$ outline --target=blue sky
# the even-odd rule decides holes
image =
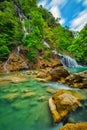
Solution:
[[[69,26],[70,29],[76,31],[80,31],[84,26],[87,22],[87,0],[39,0],[38,5],[38,6],[41,5],[45,8],[49,10],[54,16],[56,18],[61,18],[60,23],[63,26]]]

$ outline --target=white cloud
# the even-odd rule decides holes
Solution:
[[[54,6],[50,9],[51,14],[52,13],[55,18],[60,18],[61,16],[61,14],[57,6],[56,5]]]
[[[84,0],[83,5],[87,6],[87,0]]]
[[[41,4],[44,8],[47,2],[47,0],[42,0],[44,1],[39,1],[37,5],[40,6]]]
[[[87,0],[77,0],[78,4],[80,2],[82,2],[83,5],[87,7]]]
[[[84,27],[87,22],[87,10],[86,10],[84,11],[83,11],[79,14],[77,18],[76,18],[72,21],[71,22],[70,29],[75,31],[79,31]]]
[[[65,5],[67,1],[65,0],[51,0],[50,5],[51,6],[57,5],[58,6],[64,6]]]
[[[59,7],[63,7],[66,3],[68,1],[64,0],[52,0],[49,5],[51,7],[50,11],[53,15],[55,18],[61,18],[59,22],[60,24],[64,24],[65,20],[64,18],[63,20]]]
[[[61,24],[61,25],[65,23],[65,19],[60,19],[59,23]]]
[[[56,18],[61,18],[61,20],[59,21],[60,22],[60,24],[64,24],[65,21],[65,19],[62,19],[62,16],[59,7],[63,7],[66,4],[67,1],[66,0],[51,0],[51,2],[49,2],[49,4],[47,4],[47,0],[43,0],[43,1],[41,1],[38,3],[38,6],[42,5],[43,7],[45,7],[45,8],[49,9],[50,12],[53,14],[54,17]],[[50,9],[49,8],[50,8]]]

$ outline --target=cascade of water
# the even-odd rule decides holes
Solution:
[[[78,65],[78,64],[75,59],[74,59],[69,56],[65,56],[61,54],[57,54],[59,53],[55,50],[51,50],[54,55],[58,55],[58,56],[61,60],[62,64],[67,67],[81,67],[81,65]],[[44,41],[43,44],[49,48],[50,48],[49,44],[48,43]]]
[[[24,32],[24,37],[26,37],[26,35],[30,34],[29,33],[26,28],[24,22],[25,24],[25,21],[27,18],[20,9],[20,8],[15,5],[19,16],[20,20],[21,21]]]
[[[56,55],[59,53],[55,50],[52,50],[52,53]]]
[[[20,51],[20,46],[18,46],[17,49],[17,55],[19,55]]]
[[[78,64],[75,59],[71,58],[70,56],[66,56],[59,54],[58,55],[60,58],[63,65],[67,67],[78,67],[79,66],[80,67],[80,65],[79,65]]]
[[[44,41],[43,44],[49,48],[50,48],[50,47],[48,43]]]
[[[9,71],[7,67],[9,61],[11,57],[14,53],[10,54],[10,55],[7,60],[6,62],[5,62],[3,67],[5,72],[8,73],[9,73]]]

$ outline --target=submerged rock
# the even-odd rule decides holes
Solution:
[[[1,98],[6,100],[10,102],[12,102],[19,97],[19,94],[17,93],[11,93],[13,94],[9,94],[2,97]]]
[[[72,123],[67,124],[59,129],[60,130],[87,130],[87,122],[85,123],[80,123],[70,124]]]
[[[55,123],[58,123],[64,119],[64,117],[68,115],[69,113],[70,112],[77,108],[80,104],[80,103],[77,98],[67,91],[65,90],[61,90],[57,91],[53,96],[52,99],[49,99],[49,105],[53,118]]]
[[[38,101],[46,101],[46,96],[40,96],[38,99]]]
[[[56,91],[55,90],[51,88],[47,88],[46,91],[47,92],[51,94],[54,94]]]
[[[0,83],[4,84],[7,83],[16,83],[23,82],[27,80],[27,77],[25,75],[19,74],[13,74],[11,75],[7,75],[3,77],[0,78]]]
[[[27,98],[31,97],[35,95],[35,92],[27,92],[23,94],[22,97],[23,98]]]

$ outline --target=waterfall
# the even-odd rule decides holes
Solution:
[[[25,23],[24,25],[25,21],[26,19],[27,21],[27,18],[23,13],[18,6],[15,5],[17,10],[18,15],[22,24],[23,29],[24,33],[24,37],[25,39],[26,35],[30,34],[29,33],[26,28]]]
[[[17,49],[17,55],[19,55],[20,51],[20,46],[18,46]]]
[[[71,58],[70,56],[66,56],[59,54],[58,53],[59,58],[60,58],[63,65],[67,67],[82,67],[79,65],[78,64],[75,59]]]
[[[7,68],[8,63],[10,58],[10,55],[9,57],[6,62],[5,62],[3,67],[5,72],[9,73],[8,69]]]
[[[9,71],[7,67],[9,61],[12,55],[16,54],[13,52],[14,53],[10,54],[6,62],[5,62],[3,67],[5,72],[8,73],[9,73]]]
[[[56,50],[52,50],[52,53],[55,55],[59,54],[58,53]]]
[[[45,41],[42,43],[49,48],[50,48],[49,44]]]
[[[78,65],[78,64],[75,59],[74,59],[69,56],[65,56],[61,54],[57,54],[59,53],[55,50],[51,50],[51,51],[54,55],[58,55],[58,56],[60,59],[63,65],[67,67],[81,67],[81,65]],[[42,43],[49,48],[50,49],[51,49],[50,45],[45,41]]]

